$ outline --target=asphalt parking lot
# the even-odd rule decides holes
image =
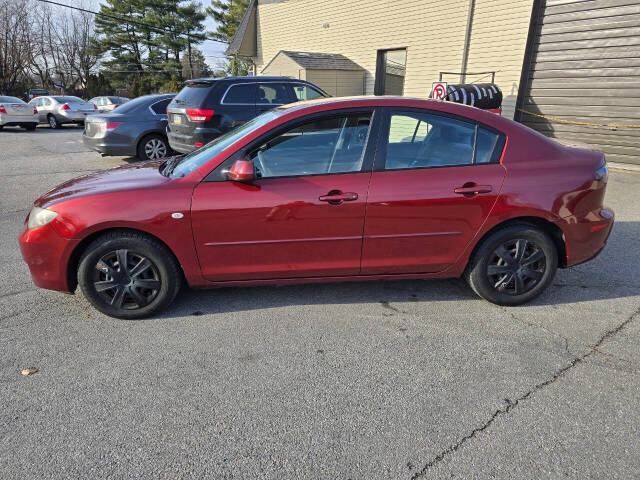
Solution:
[[[80,128],[68,127],[55,131],[40,127],[34,133],[6,128],[0,136],[0,344],[0,478],[339,478],[343,479],[460,478],[640,478],[640,173],[612,172],[606,202],[618,215],[608,247],[595,261],[559,272],[552,288],[528,306],[500,308],[477,298],[459,281],[411,281],[186,291],[157,319],[123,322],[96,313],[79,293],[72,296],[34,288],[16,240],[33,199],[59,183],[88,171],[116,166],[132,159],[101,157],[82,146]],[[21,376],[21,369],[37,367],[35,375]]]

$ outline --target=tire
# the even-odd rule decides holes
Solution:
[[[161,159],[170,156],[170,148],[167,139],[163,136],[159,134],[151,134],[142,138],[138,144],[137,149],[137,157],[141,160],[148,160]]]
[[[3,125],[0,125],[0,131],[2,131],[4,127]]]
[[[96,309],[109,316],[122,319],[135,319],[147,317],[168,307],[176,297],[182,282],[182,272],[173,254],[160,242],[143,234],[134,232],[110,232],[96,239],[86,248],[81,257],[78,270],[78,282],[84,295]],[[124,272],[120,268],[120,259],[126,259],[121,262],[127,266]]]
[[[553,280],[558,266],[558,251],[552,239],[543,231],[531,225],[519,224],[499,229],[484,239],[470,261],[465,274],[467,282],[476,294],[492,303],[505,306],[514,306],[528,302],[542,293]]]
[[[47,117],[48,122],[51,129],[56,129],[60,127],[61,125],[60,123],[55,116],[56,115],[49,114]]]
[[[28,123],[30,124],[24,124],[23,127],[24,128],[28,131],[33,131],[36,129],[37,125],[38,124],[32,123]]]

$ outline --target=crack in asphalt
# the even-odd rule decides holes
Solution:
[[[640,313],[640,308],[638,308],[625,320],[616,327],[607,331],[600,337],[596,343],[591,345],[589,350],[582,355],[575,358],[566,366],[558,370],[548,379],[543,382],[539,383],[522,395],[513,401],[506,399],[507,404],[505,407],[497,409],[487,421],[482,425],[474,429],[468,434],[442,451],[432,459],[418,472],[413,475],[410,479],[415,480],[424,477],[428,471],[449,455],[454,453],[467,442],[472,439],[478,434],[489,428],[498,417],[509,413],[522,402],[527,400],[536,392],[541,390],[557,381],[569,371],[586,360],[590,356],[600,352],[599,347],[607,340],[617,334],[632,322]]]

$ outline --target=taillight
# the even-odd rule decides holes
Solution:
[[[186,108],[186,114],[191,122],[202,122],[209,121],[214,114],[214,110],[212,109]]]
[[[98,108],[96,104],[93,104],[94,111],[95,110],[99,109]]]
[[[109,130],[117,128],[122,122],[107,122],[106,125],[106,129]]]
[[[65,103],[61,108],[61,110],[65,110],[66,111],[70,109],[69,105]]]
[[[33,109],[33,113],[34,115],[39,113],[37,109],[37,108],[34,107]]]
[[[203,143],[201,142],[196,142],[195,141],[194,146],[198,147],[198,148],[203,146]]]
[[[601,182],[606,183],[608,182],[609,172],[608,165],[607,167],[606,163],[599,168],[595,171],[596,180]]]
[[[4,106],[5,105],[0,105],[0,113],[7,114],[7,112]]]

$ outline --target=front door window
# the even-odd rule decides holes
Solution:
[[[368,136],[370,121],[370,114],[340,116],[318,119],[295,127],[271,139],[250,155],[260,178],[301,176],[356,172],[361,170],[364,150]]]

